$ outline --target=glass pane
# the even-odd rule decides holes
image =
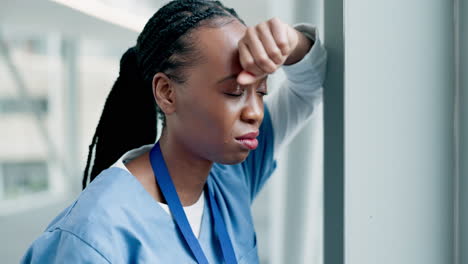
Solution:
[[[4,199],[9,199],[16,198],[22,195],[40,192],[48,190],[48,172],[47,163],[44,161],[25,161],[23,162],[6,162],[2,164],[3,170]]]
[[[51,35],[24,31],[6,31],[0,36],[7,46],[7,50],[0,58],[0,114],[0,130],[2,134],[0,141],[0,199],[10,199],[19,198],[24,195],[45,191],[51,186],[48,165],[50,159],[48,141],[45,135],[52,140],[60,139],[61,122],[54,113],[60,110],[53,101],[58,97],[54,92],[58,83],[54,76],[60,76],[60,45],[51,45]]]

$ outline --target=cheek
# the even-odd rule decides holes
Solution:
[[[226,144],[232,139],[233,135],[234,126],[239,118],[239,107],[231,103],[221,96],[215,95],[208,95],[202,96],[194,95],[188,100],[183,100],[180,110],[178,115],[185,131],[190,131],[197,140],[206,146],[216,144]]]

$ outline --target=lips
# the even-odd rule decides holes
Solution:
[[[243,135],[243,136],[237,137],[235,138],[239,140],[244,139],[255,139],[259,134],[259,132],[257,131],[253,132],[251,132]]]
[[[259,134],[259,132],[257,130],[256,132],[252,132],[242,135],[244,136],[238,137],[236,139],[243,147],[247,149],[252,150],[256,149],[258,145],[258,141],[256,138]]]

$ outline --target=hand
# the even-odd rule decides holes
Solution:
[[[272,18],[253,27],[248,28],[244,36],[238,43],[240,62],[244,70],[237,76],[237,82],[242,85],[250,84],[262,78],[266,75],[274,72],[283,64],[287,65],[295,63],[304,57],[312,45],[312,41],[296,30],[287,24],[276,18]]]

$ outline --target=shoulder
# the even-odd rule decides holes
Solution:
[[[74,203],[60,213],[49,225],[46,230],[33,244],[32,248],[42,248],[41,252],[46,252],[55,249],[60,245],[60,251],[66,252],[68,247],[76,247],[85,251],[91,251],[109,261],[118,256],[123,257],[126,253],[121,251],[122,248],[128,248],[124,244],[131,239],[128,234],[133,234],[132,230],[148,210],[147,206],[151,206],[147,196],[149,196],[135,178],[125,170],[115,167],[111,167],[97,176],[78,197]]]
[[[65,210],[65,213],[51,224],[47,229],[53,229],[57,227],[71,231],[77,234],[82,233],[81,229],[87,230],[91,224],[93,226],[105,223],[107,225],[112,224],[116,216],[118,216],[128,203],[127,199],[137,199],[134,194],[137,188],[135,181],[129,173],[120,168],[112,167],[100,173],[81,193],[72,205]]]
[[[99,250],[89,243],[73,233],[57,228],[53,230],[47,231],[36,240],[34,242],[23,257],[20,263],[56,263],[65,261],[71,263],[110,263],[109,259],[104,256]]]

